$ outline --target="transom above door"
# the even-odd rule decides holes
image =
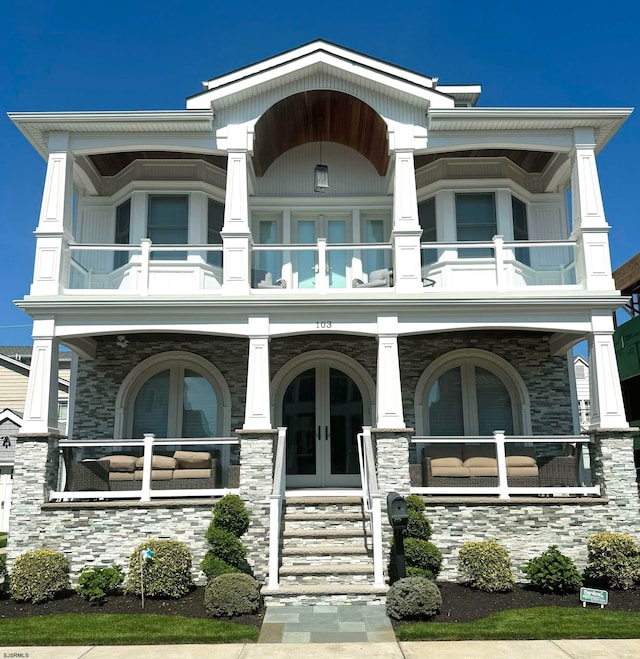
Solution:
[[[360,487],[360,478],[356,435],[363,430],[363,401],[361,392],[356,384],[347,374],[326,364],[319,364],[296,375],[287,387],[282,400],[282,413],[283,425],[287,427],[286,481],[288,487]]]

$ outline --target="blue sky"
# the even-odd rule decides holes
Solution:
[[[0,345],[30,344],[30,319],[11,302],[27,294],[32,276],[34,241],[46,165],[5,115],[9,111],[137,110],[184,109],[186,97],[201,90],[201,81],[320,38],[437,78],[444,84],[479,83],[484,87],[479,106],[630,107],[640,105],[640,51],[637,36],[640,11],[632,2],[563,1],[528,3],[494,1],[482,3],[463,0],[383,2],[378,1],[242,2],[183,0],[85,2],[66,0],[2,0],[0,11],[0,143],[5,158],[0,179],[0,228],[5,238],[4,265],[0,271]],[[640,110],[636,111],[597,159],[610,233],[614,269],[640,250],[636,195],[640,173],[634,153],[640,152]]]

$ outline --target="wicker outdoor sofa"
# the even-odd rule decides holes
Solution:
[[[412,464],[410,468],[411,485],[415,487],[498,487],[498,470],[494,447],[490,445],[456,444],[434,444],[422,450],[422,461],[418,464]],[[578,468],[578,457],[574,455],[536,455],[531,447],[519,447],[509,450],[506,457],[508,486],[513,487],[580,487]]]
[[[77,492],[86,491],[140,491],[142,484],[143,458],[129,455],[111,455],[98,459],[73,460],[69,455],[65,461],[67,474],[65,490]],[[222,487],[221,476],[221,466],[218,452],[201,452],[175,451],[172,456],[156,455],[152,456],[151,489],[156,490],[206,489],[217,489]],[[238,466],[229,466],[229,488],[238,487],[239,471]]]

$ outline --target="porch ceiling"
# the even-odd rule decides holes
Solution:
[[[203,160],[220,168],[226,170],[227,164],[227,160],[226,156],[220,156],[205,154],[178,152],[152,151],[135,151],[131,152],[108,153],[89,155],[88,158],[101,176],[114,176],[134,161],[139,160]]]
[[[415,157],[415,167],[418,169],[439,159],[446,158],[487,158],[506,157],[520,167],[527,173],[542,173],[555,155],[551,152],[522,150],[512,149],[473,149],[457,151],[419,155]]]
[[[273,162],[286,151],[306,143],[319,141],[336,142],[355,149],[371,162],[381,176],[385,175],[389,164],[387,126],[382,117],[363,101],[345,93],[328,90],[317,90],[298,93],[281,100],[264,113],[255,125],[254,169],[257,176],[263,176]]]

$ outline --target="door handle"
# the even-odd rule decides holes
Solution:
[[[321,427],[319,424],[318,428],[317,437],[318,441],[320,441],[322,437],[321,434]]]
[[[325,441],[328,441],[329,437],[328,427],[329,426],[325,425]]]

